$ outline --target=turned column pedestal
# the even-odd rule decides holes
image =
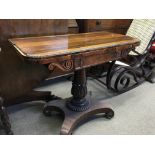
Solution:
[[[85,69],[83,69],[75,71],[74,76],[74,80],[73,78],[71,93],[73,96],[70,98],[52,101],[48,102],[45,106],[43,111],[46,116],[50,116],[52,111],[56,111],[59,112],[64,115],[64,121],[60,131],[60,134],[72,134],[72,133],[76,126],[80,125],[79,124],[93,115],[97,114],[102,113],[105,118],[110,119],[114,116],[114,111],[108,107],[110,106],[108,105],[107,105],[101,101],[95,103],[95,102],[91,100],[89,96],[87,96],[87,87]]]

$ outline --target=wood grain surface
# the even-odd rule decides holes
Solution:
[[[139,40],[135,38],[132,38],[128,36],[102,31],[100,32],[83,33],[79,34],[59,35],[51,36],[33,37],[19,38],[9,39],[9,40],[22,55],[26,57],[33,58],[46,58],[60,55],[64,55],[82,52],[86,51],[93,50],[110,47],[122,45],[137,44],[139,44]]]

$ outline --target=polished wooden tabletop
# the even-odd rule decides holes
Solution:
[[[9,39],[9,40],[18,51],[21,54],[26,57],[35,58],[46,58],[55,56],[60,55],[64,55],[82,52],[98,49],[100,49],[110,47],[123,45],[128,44],[134,44],[139,43],[138,39],[123,35],[102,31],[98,32],[94,32],[77,34],[60,35],[54,36],[47,36],[35,37],[17,38]]]

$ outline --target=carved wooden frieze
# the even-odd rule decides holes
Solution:
[[[57,68],[64,72],[72,72],[79,69],[93,66],[99,64],[101,64],[105,62],[117,59],[127,56],[128,53],[132,50],[132,46],[130,47],[128,46],[123,48],[121,47],[114,47],[103,49],[94,50],[85,52],[81,54],[81,53],[74,54],[65,56],[58,56],[51,59],[50,58],[50,62],[47,58],[46,63],[49,62],[51,63],[48,63],[48,69],[53,72],[56,68]]]
[[[60,62],[56,63],[51,63],[48,65],[48,69],[51,71],[53,71],[55,67],[58,67],[60,70],[68,72],[68,71],[72,71],[73,69],[74,63],[72,59],[68,60],[66,60],[62,62],[58,63]]]

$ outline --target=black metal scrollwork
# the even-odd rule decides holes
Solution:
[[[129,66],[119,66],[115,65],[115,61],[114,60],[111,64],[110,68],[107,74],[106,84],[108,89],[110,89],[116,92],[122,93],[127,91],[137,86],[145,80],[141,74],[142,74],[142,71],[139,71]]]

